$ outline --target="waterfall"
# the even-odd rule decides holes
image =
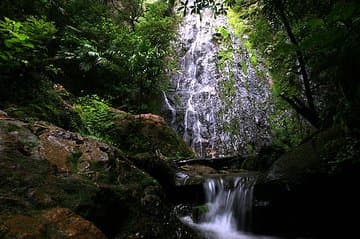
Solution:
[[[271,141],[267,117],[270,107],[268,102],[270,97],[269,82],[256,75],[259,69],[250,61],[250,55],[235,36],[229,26],[227,16],[219,16],[215,18],[213,12],[208,9],[204,9],[201,14],[201,20],[198,14],[187,14],[178,28],[178,39],[174,44],[179,61],[177,70],[173,71],[171,79],[171,88],[168,92],[164,92],[165,106],[169,113],[166,119],[172,126],[194,150],[200,157],[210,156],[215,157],[247,153],[257,150]],[[226,47],[218,39],[220,27],[228,30],[230,34]],[[232,51],[228,60],[223,57],[224,50]],[[190,0],[189,6],[194,2]]]
[[[251,219],[252,199],[254,183],[255,182],[254,177],[235,177],[227,180],[221,179],[209,179],[205,182],[204,187],[206,195],[208,208],[209,208],[208,212],[204,216],[204,222],[211,227],[212,224],[219,226],[224,230],[230,231],[238,229],[241,230],[246,231],[250,229],[249,223]]]
[[[249,232],[251,228],[251,216],[253,197],[253,191],[256,179],[256,176],[246,176],[242,177],[232,177],[212,179],[208,179],[204,184],[204,188],[206,196],[206,202],[207,212],[201,216],[199,222],[195,223],[190,215],[180,219],[186,224],[201,232],[205,237],[207,239],[264,239],[269,237],[251,235]]]

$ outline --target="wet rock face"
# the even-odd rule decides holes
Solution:
[[[179,27],[179,38],[176,46],[179,59],[179,66],[171,79],[172,89],[164,95],[168,123],[182,135],[184,140],[194,149],[199,157],[226,156],[238,154],[246,154],[251,150],[256,152],[263,146],[268,144],[271,140],[269,123],[267,117],[271,110],[270,99],[270,89],[268,81],[256,73],[262,70],[250,61],[251,55],[234,36],[225,16],[218,16],[214,18],[211,10],[205,10],[202,14],[202,21],[197,14],[189,14],[185,16],[183,22]],[[225,29],[228,33],[226,45],[222,46],[219,40],[221,34],[217,32],[219,28]]]

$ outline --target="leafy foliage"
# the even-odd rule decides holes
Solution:
[[[199,14],[201,19],[201,15],[204,9],[209,8],[213,11],[215,17],[220,14],[226,14],[227,10],[226,6],[232,3],[231,0],[230,1],[226,0],[227,1],[211,0],[195,0],[190,6],[188,0],[183,0],[185,1],[180,1],[180,6],[177,11],[182,11],[184,16],[188,13],[193,14]]]
[[[274,94],[275,112],[271,119],[275,145],[282,147],[286,149],[301,142],[312,131],[305,121],[323,128],[335,125],[345,128],[359,128],[359,95],[360,85],[356,78],[359,73],[359,42],[360,34],[359,27],[360,5],[355,1],[306,1],[276,0],[237,0],[232,2],[231,8],[228,12],[230,23],[237,35],[241,37],[245,47],[256,51],[254,55],[260,55],[260,60],[262,56],[271,74],[272,87]],[[304,77],[307,77],[308,85],[305,84]]]
[[[102,100],[96,95],[91,96],[79,97],[77,101],[74,105],[74,109],[78,112],[83,123],[86,129],[86,133],[96,137],[106,139],[106,134],[113,126],[113,115],[110,111],[110,108],[108,104]]]
[[[46,46],[53,38],[56,31],[54,24],[43,19],[38,19],[34,17],[28,17],[24,22],[15,21],[5,17],[4,21],[0,21],[1,45],[3,49],[0,55],[0,65],[4,71],[8,66],[16,68],[17,67],[27,66],[35,61],[34,56],[36,54],[40,57],[46,56]]]
[[[6,17],[0,24],[1,41],[0,46],[0,64],[2,75],[0,81],[4,86],[13,81],[13,89],[23,89],[28,92],[37,91],[38,81],[49,80],[62,84],[73,93],[77,95],[96,94],[111,101],[115,105],[128,111],[139,112],[157,111],[158,105],[156,101],[160,95],[160,90],[167,85],[165,75],[165,57],[169,55],[169,43],[174,34],[173,25],[175,20],[169,14],[169,7],[172,3],[162,0],[155,3],[146,4],[141,0],[118,1],[82,0],[65,1],[41,0],[35,1],[21,0],[12,5],[12,1],[1,1],[1,14]],[[25,100],[33,94],[13,97],[4,90],[3,101]],[[18,9],[23,14],[15,13]],[[22,83],[29,82],[28,86]]]
[[[314,99],[315,109],[318,112],[322,127],[335,123],[339,123],[339,117],[351,124],[344,109],[352,108],[354,112],[360,103],[357,97],[359,90],[359,83],[353,79],[359,73],[357,68],[359,45],[359,23],[360,5],[354,1],[306,1],[302,2],[277,0],[247,1],[237,1],[235,10],[239,12],[239,17],[246,23],[249,30],[249,39],[263,54],[266,58],[274,80],[274,89],[277,94],[302,101],[310,106],[309,98],[303,83],[303,71],[307,70],[310,86],[309,91]],[[300,70],[299,53],[302,56],[306,69]],[[293,36],[288,35],[291,29]],[[254,10],[246,10],[244,6]],[[350,64],[347,59],[352,59]]]
[[[0,84],[8,88],[1,87],[0,92],[0,99],[5,100],[12,97],[17,97],[22,98],[32,96],[33,92],[27,90],[35,85],[40,85],[39,82],[41,75],[53,72],[55,69],[49,58],[49,46],[55,36],[56,30],[54,23],[50,22],[43,18],[29,17],[23,21],[17,21],[7,18],[0,22],[0,32],[1,36],[0,41],[0,69],[1,73],[0,80]],[[28,92],[23,92],[22,89],[26,90]]]
[[[320,153],[320,157],[324,164],[326,168],[326,172],[331,175],[335,175],[342,174],[348,176],[352,175],[356,175],[360,167],[360,145],[359,134],[352,132],[347,132],[346,134],[340,135],[335,139],[329,141],[325,144]]]
[[[73,109],[71,105],[63,100],[66,96],[51,88],[52,84],[49,82],[40,82],[40,85],[37,86],[37,92],[33,93],[37,95],[32,99],[22,103],[16,106],[12,105],[6,106],[5,110],[11,115],[20,118],[25,119],[28,121],[41,120],[46,121],[58,126],[72,131],[79,132],[85,132],[85,128],[83,122],[80,117],[78,113]]]

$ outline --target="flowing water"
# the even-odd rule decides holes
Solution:
[[[168,122],[194,150],[199,157],[217,157],[244,154],[255,153],[262,147],[271,143],[270,129],[268,117],[272,108],[270,101],[270,85],[267,79],[265,70],[256,62],[254,53],[247,52],[240,39],[236,38],[226,16],[214,16],[210,9],[201,11],[201,18],[196,14],[187,14],[180,25],[178,31],[178,39],[174,44],[179,61],[177,70],[173,71],[171,79],[171,87],[167,92],[163,92],[166,110],[164,114]],[[244,177],[232,177],[224,179],[208,179],[203,186],[207,196],[207,212],[194,222],[191,216],[182,217],[183,222],[200,231],[208,239],[233,239],[266,238],[250,234],[252,201],[255,179],[254,175]],[[194,0],[189,0],[189,6],[193,4]]]
[[[269,83],[265,78],[260,76],[263,69],[250,60],[252,56],[235,36],[229,26],[227,16],[214,16],[210,10],[203,10],[201,20],[198,14],[189,14],[185,16],[178,30],[179,35],[175,46],[179,60],[178,69],[174,71],[171,81],[171,88],[164,95],[166,111],[165,116],[171,126],[182,135],[184,140],[189,144],[200,157],[216,157],[255,152],[271,141],[269,124],[267,117],[271,107],[269,103],[270,94]],[[221,35],[221,29],[225,29],[225,35]],[[189,5],[193,4],[190,0]]]
[[[246,177],[241,177],[209,179],[204,183],[204,191],[205,189],[207,203],[206,204],[208,210],[199,220],[199,222],[194,222],[191,216],[183,217],[181,220],[186,224],[201,232],[204,237],[208,239],[264,239],[270,237],[252,235],[249,231],[251,230],[251,214],[253,198],[253,193],[256,177],[254,176],[248,176]]]

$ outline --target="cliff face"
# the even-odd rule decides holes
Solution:
[[[45,122],[39,122],[27,123],[7,116],[6,112],[0,112],[0,237],[5,238],[72,238],[134,238],[178,238],[177,234],[189,238],[189,234],[172,214],[170,204],[165,200],[165,196],[160,185],[150,176],[136,167],[120,150],[97,140],[82,136],[77,133],[70,132]]]

